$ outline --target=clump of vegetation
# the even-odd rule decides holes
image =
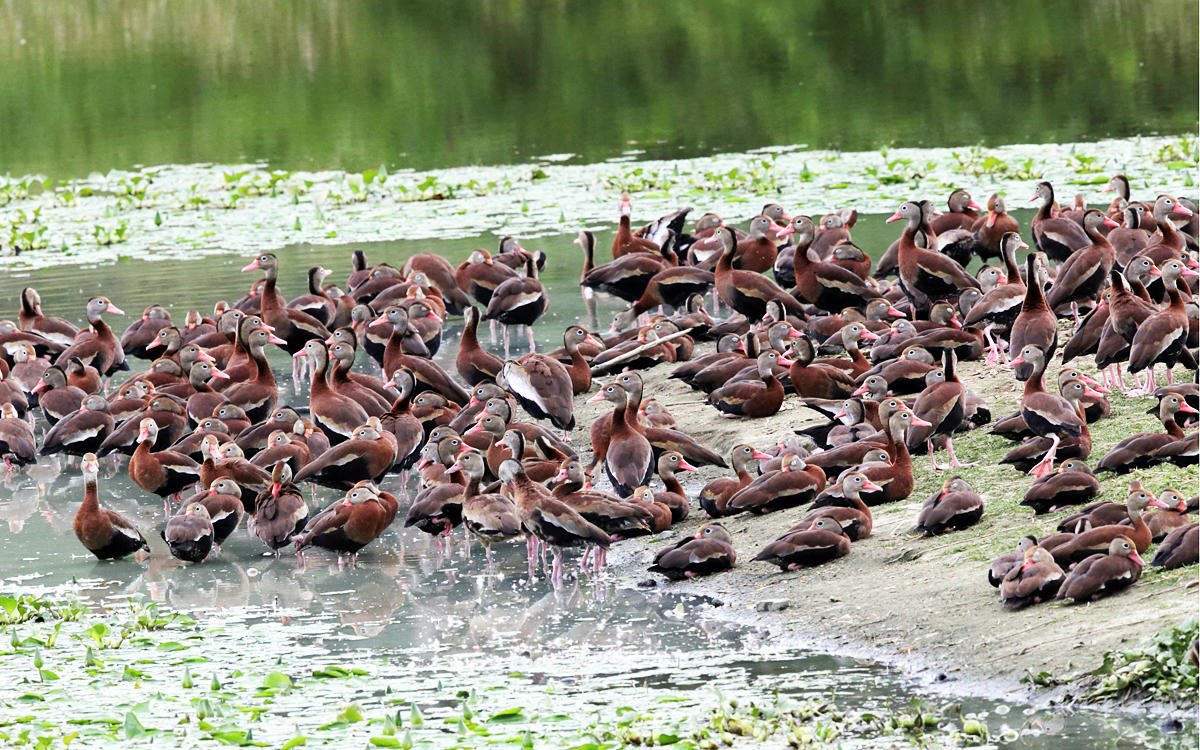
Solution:
[[[1165,701],[1195,705],[1198,695],[1198,669],[1189,656],[1189,651],[1200,634],[1200,624],[1195,619],[1179,627],[1173,627],[1160,632],[1151,643],[1144,647],[1125,651],[1112,651],[1105,654],[1103,664],[1091,674],[1099,679],[1098,684],[1085,696],[1085,700],[1119,699],[1140,693]]]
[[[47,247],[48,243],[46,238],[47,226],[41,222],[40,216],[42,208],[38,207],[28,212],[20,208],[9,221],[7,244],[14,254],[18,254],[23,251],[38,249]]]
[[[128,241],[129,237],[129,223],[125,220],[120,220],[114,225],[97,224],[93,226],[92,236],[96,244],[103,246],[118,244]]]
[[[1044,172],[1036,166],[1035,161],[1032,157],[1010,163],[992,154],[986,154],[981,146],[973,146],[964,152],[954,151],[951,154],[961,172],[974,177],[990,176],[996,178],[1022,180],[1040,180]],[[1089,166],[1086,164],[1074,165],[1077,172],[1079,166]]]
[[[0,595],[0,629],[13,625],[32,621],[40,623],[70,621],[77,620],[88,611],[78,601],[53,601],[32,595],[24,595],[17,597]]]
[[[1177,140],[1168,143],[1162,147],[1158,151],[1152,158],[1157,162],[1163,164],[1170,169],[1194,169],[1200,162],[1200,142],[1194,134],[1185,134]]]

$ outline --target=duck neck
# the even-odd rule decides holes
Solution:
[[[80,511],[89,512],[94,512],[99,510],[97,479],[96,475],[89,474],[85,476],[85,489],[84,498],[80,507]]]

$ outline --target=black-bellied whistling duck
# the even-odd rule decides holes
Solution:
[[[1057,347],[1057,318],[1043,293],[1038,266],[1038,255],[1031,252],[1027,258],[1026,266],[1029,282],[1025,286],[1025,292],[1018,313],[1012,323],[1009,335],[1009,351],[1019,352],[1029,345],[1036,346],[1044,352],[1049,360]]]
[[[684,580],[728,570],[735,564],[736,555],[729,532],[719,522],[709,522],[700,526],[694,535],[656,553],[653,564],[647,570],[663,575],[672,580]]]
[[[698,501],[702,509],[711,517],[721,517],[741,511],[730,512],[727,508],[728,501],[735,493],[749,484],[753,479],[749,470],[754,461],[767,460],[771,457],[747,444],[740,444],[731,449],[731,462],[735,477],[722,477],[711,481],[699,492]]]
[[[1040,182],[1029,202],[1042,201],[1032,221],[1031,228],[1036,247],[1055,263],[1063,263],[1077,250],[1087,246],[1091,242],[1080,223],[1068,218],[1053,216],[1055,198],[1053,186],[1048,182]]]
[[[1085,462],[1080,459],[1067,459],[1060,464],[1056,472],[1038,478],[1026,492],[1021,505],[1033,508],[1035,514],[1040,515],[1063,507],[1084,504],[1099,494],[1100,485],[1098,480]]]
[[[1181,362],[1192,371],[1196,368],[1196,360],[1187,349],[1187,340],[1189,328],[1186,311],[1178,286],[1181,278],[1198,277],[1198,273],[1186,267],[1176,258],[1164,262],[1157,272],[1163,279],[1169,300],[1167,307],[1148,316],[1134,334],[1130,348],[1129,371],[1135,374],[1145,369],[1149,370],[1145,390],[1146,395],[1152,393],[1155,387],[1154,368],[1156,364],[1166,365],[1168,386],[1172,383],[1171,367]]]
[[[518,276],[517,272],[509,266],[495,262],[488,251],[478,248],[455,270],[454,276],[457,286],[479,304],[485,306],[489,303],[494,290],[505,281]]]
[[[1114,593],[1130,586],[1140,578],[1144,563],[1132,541],[1127,536],[1117,536],[1107,545],[1106,554],[1093,555],[1076,565],[1062,583],[1055,598],[1062,600],[1070,599],[1076,602],[1092,601],[1106,595]]]
[[[1149,465],[1153,462],[1152,455],[1154,451],[1166,444],[1183,439],[1185,435],[1175,419],[1176,412],[1197,413],[1196,409],[1187,404],[1184,398],[1174,393],[1168,393],[1159,401],[1158,414],[1166,432],[1156,433],[1140,433],[1124,438],[1103,456],[1097,466],[1096,472],[1109,471],[1123,473]]]
[[[253,270],[262,270],[266,279],[261,297],[260,316],[266,324],[272,327],[275,337],[286,342],[282,345],[291,355],[303,350],[307,341],[314,339],[322,342],[329,336],[329,332],[319,320],[302,311],[285,307],[276,288],[278,265],[277,257],[271,253],[263,253],[242,269],[243,272]]]
[[[23,393],[28,397],[36,386],[42,375],[50,365],[48,361],[38,357],[33,346],[28,344],[16,346],[11,354],[13,363],[7,377],[20,386]],[[30,399],[30,405],[35,405],[35,399]],[[94,368],[89,368],[94,372]]]
[[[194,460],[200,461],[204,460],[203,447],[203,441],[205,437],[212,436],[220,443],[228,442],[233,439],[228,433],[228,428],[223,422],[215,417],[209,417],[200,422],[193,431],[171,445],[169,449],[188,456]]]
[[[884,393],[890,391],[897,395],[905,395],[918,393],[923,390],[928,374],[937,368],[932,355],[920,346],[911,345],[903,348],[894,361],[886,361],[876,366],[874,374],[870,370],[865,373],[866,377],[858,376],[860,385],[852,393],[853,397],[870,393],[875,394],[880,390]],[[884,387],[879,390],[880,382]]]
[[[21,330],[29,331],[37,334],[48,340],[67,347],[72,345],[79,330],[76,326],[61,318],[44,315],[41,306],[41,299],[37,290],[31,287],[27,287],[22,290],[20,298],[21,307],[18,314],[18,323]]]
[[[311,545],[337,552],[340,565],[343,554],[348,554],[352,564],[361,549],[380,536],[391,522],[395,513],[381,497],[379,489],[369,482],[363,481],[350,488],[342,499],[334,502],[308,520],[303,530],[293,538],[298,554]]]
[[[329,437],[331,444],[337,444],[349,438],[356,428],[367,421],[368,415],[361,405],[352,399],[337,393],[331,389],[326,379],[328,353],[322,341],[310,338],[301,351],[296,353],[295,357],[307,357],[311,363],[313,376],[311,380],[309,403],[310,413],[314,421]]]
[[[435,356],[441,345],[443,326],[443,318],[425,302],[416,301],[405,305],[408,312],[410,324],[422,341],[430,357]]]
[[[110,328],[103,320],[101,316],[106,313],[121,315],[125,314],[105,297],[98,296],[90,298],[85,309],[91,330],[79,334],[73,343],[60,353],[55,360],[56,365],[63,366],[73,358],[78,358],[81,362],[94,366],[102,375],[109,376],[117,371],[129,369],[123,350]]]
[[[647,505],[623,500],[615,495],[592,488],[587,482],[580,461],[569,458],[561,463],[559,472],[552,478],[552,494],[580,514],[583,518],[607,532],[615,539],[628,538],[652,533],[658,528],[656,514]],[[663,527],[669,527],[671,515],[668,509]]]
[[[364,374],[351,372],[357,352],[351,343],[344,341],[337,341],[328,348],[329,363],[328,384],[331,390],[358,403],[369,416],[379,417],[388,412],[392,401],[391,394],[384,390],[382,383]]]
[[[296,475],[303,467],[311,461],[313,457],[305,441],[293,431],[275,430],[270,434],[266,446],[254,454],[250,459],[251,463],[265,469],[280,461],[285,461]]]
[[[993,194],[989,199],[987,205],[987,216],[979,218],[969,227],[975,238],[975,251],[985,263],[990,257],[1002,257],[1003,237],[1009,233],[1017,233],[1019,229],[1018,223],[1006,211],[1005,202],[999,194]]]
[[[947,479],[940,490],[925,501],[918,516],[916,531],[932,535],[942,534],[950,530],[960,530],[976,524],[983,514],[984,508],[983,498],[963,479],[957,476]]]
[[[310,267],[307,274],[308,282],[308,292],[287,302],[286,307],[290,309],[301,311],[326,326],[332,323],[335,310],[335,304],[323,290],[322,283],[332,272],[318,265]]]
[[[213,531],[213,553],[219,552],[219,547],[238,527],[245,512],[241,487],[226,477],[213,482],[211,486],[184,500],[181,506],[181,514],[194,503],[198,503],[207,510]]]
[[[1167,461],[1177,466],[1183,467],[1196,465],[1197,459],[1200,455],[1200,432],[1194,432],[1184,437],[1161,446],[1152,451],[1151,455],[1153,462]]]
[[[588,246],[585,242],[585,271],[581,278],[581,287],[587,291],[596,290],[608,293],[631,304],[636,303],[646,292],[652,279],[658,274],[666,269],[675,267],[675,259],[665,257],[656,251],[652,253],[646,252],[631,253],[599,266],[587,269],[589,256]]]
[[[962,189],[955,189],[947,198],[947,212],[933,218],[931,224],[935,233],[941,234],[952,229],[970,229],[979,217],[977,212],[982,210],[967,191]]]
[[[202,486],[207,486],[220,477],[230,477],[246,490],[261,491],[270,487],[271,475],[261,467],[254,465],[240,454],[240,450],[233,442],[216,445],[212,435],[205,437],[201,442],[201,451],[204,459],[199,468],[199,477]]]
[[[269,446],[270,437],[277,429],[290,433],[299,419],[299,415],[292,407],[284,406],[276,409],[269,419],[242,432],[236,437],[235,441],[249,457]]]
[[[471,391],[468,403],[451,422],[450,426],[461,434],[475,423],[479,415],[484,409],[486,402],[492,398],[501,398],[510,402],[510,410],[516,408],[516,402],[509,394],[493,382],[484,382],[475,386]]]
[[[610,383],[590,399],[589,403],[607,400],[614,405],[607,445],[604,455],[605,470],[616,492],[622,497],[629,497],[637,487],[647,484],[654,469],[652,447],[643,433],[638,429],[635,416],[638,405],[632,404],[627,390],[617,383]]]
[[[36,438],[29,423],[18,415],[17,409],[10,403],[5,403],[0,408],[0,457],[8,468],[36,463],[37,449]]]
[[[565,431],[575,428],[575,418],[572,410],[574,392],[570,374],[561,363],[547,356],[530,353],[515,361],[506,362],[496,382],[516,398],[523,408],[536,418],[548,420],[558,428]]]
[[[870,275],[871,258],[860,248],[847,241],[834,247],[829,263],[849,271],[865,281]]]
[[[391,332],[387,338],[381,360],[381,365],[385,374],[389,374],[397,368],[404,357],[411,355],[421,358],[429,357],[429,351],[420,335],[410,320],[407,308],[399,305],[390,305],[371,325],[390,326]]]
[[[213,416],[217,417],[224,425],[228,434],[235,437],[243,430],[249,427],[251,423],[244,410],[235,404],[229,403],[225,403],[214,409]]]
[[[467,498],[477,494],[480,481],[484,474],[485,467],[482,453],[468,448],[454,458],[446,470],[447,477],[459,478],[463,481],[449,481],[430,486],[419,492],[406,515],[404,527],[415,527],[435,537],[440,550],[442,536],[448,537],[453,529],[463,522],[462,510]]]
[[[882,492],[883,488],[875,484],[863,473],[855,471],[844,475],[839,483],[841,496],[848,505],[819,505],[788,531],[797,531],[809,528],[820,517],[834,517],[852,542],[870,536],[873,526],[873,520],[870,508],[862,501],[861,492]]]
[[[159,429],[158,438],[153,447],[154,450],[162,450],[167,448],[185,434],[187,427],[187,420],[184,408],[177,399],[160,394],[149,401],[141,411],[136,413],[117,426],[102,443],[97,453],[100,457],[116,451],[131,454],[135,451],[141,417],[148,417],[154,420]]]
[[[128,470],[132,480],[141,488],[165,498],[172,495],[176,495],[185,488],[198,481],[200,466],[189,457],[172,450],[167,450],[152,452],[151,447],[157,440],[159,430],[153,419],[145,418],[140,420],[137,447],[130,459]]]
[[[1053,453],[1064,458],[1088,458],[1092,447],[1092,440],[1082,401],[1086,397],[1099,397],[1099,392],[1092,389],[1079,379],[1060,377],[1058,387],[1059,397],[1078,418],[1079,435],[1066,434]],[[1001,463],[1012,464],[1022,470],[1029,469],[1031,474],[1038,477],[1046,476],[1053,468],[1036,459],[1052,448],[1053,440],[1033,430],[1029,429],[1030,436],[1011,450],[1001,459]],[[1023,411],[1020,419],[1024,419]]]
[[[1153,222],[1146,220],[1150,215],[1141,204],[1132,204],[1127,206],[1118,214],[1123,222],[1121,226],[1113,229],[1107,235],[1116,255],[1118,265],[1123,267],[1150,244],[1151,235],[1143,226],[1152,226]],[[1118,218],[1110,214],[1110,218]]]
[[[659,456],[657,463],[657,472],[664,484],[664,490],[656,491],[655,496],[656,500],[665,504],[671,509],[673,522],[680,522],[687,518],[690,508],[690,501],[679,480],[675,475],[675,471],[696,471],[696,468],[687,463],[680,454],[673,451],[668,451]]]
[[[1078,308],[1079,303],[1095,303],[1104,287],[1115,262],[1115,254],[1112,247],[1100,231],[1101,226],[1118,226],[1096,209],[1090,209],[1083,215],[1083,229],[1090,243],[1076,250],[1064,260],[1046,297],[1046,304],[1055,311],[1070,303],[1077,325],[1079,321]]]
[[[676,419],[654,398],[644,400],[638,411],[637,420],[643,427],[672,428],[676,426]]]
[[[873,341],[878,340],[879,336],[869,330],[864,323],[854,322],[844,326],[836,336],[849,356],[849,359],[835,358],[825,358],[814,360],[814,363],[835,366],[847,371],[852,377],[856,378],[870,370],[872,366],[862,354],[858,344],[859,341]]]
[[[721,246],[721,254],[714,271],[715,287],[720,298],[725,304],[752,320],[759,320],[765,313],[768,300],[778,300],[788,313],[803,317],[805,312],[796,298],[762,275],[751,271],[735,270],[731,264],[738,244],[730,227],[720,227],[715,235]]]
[[[1035,545],[1025,550],[1021,564],[1013,566],[1000,583],[1000,600],[1009,609],[1019,609],[1032,604],[1048,601],[1055,597],[1066,577],[1064,573],[1047,550]]]
[[[1044,476],[1051,471],[1057,450],[1064,436],[1080,438],[1086,429],[1086,425],[1076,406],[1059,394],[1051,394],[1045,390],[1044,376],[1047,360],[1044,352],[1036,346],[1030,345],[1022,349],[1017,357],[1009,362],[1014,367],[1017,377],[1025,382],[1024,393],[1021,402],[1021,412],[1027,426],[1037,435],[1050,435],[1051,443],[1045,457],[1029,471],[1036,477]]]
[[[1082,560],[1089,556],[1103,555],[1114,538],[1123,537],[1131,541],[1139,553],[1146,551],[1152,542],[1152,532],[1145,522],[1144,512],[1151,499],[1150,494],[1135,486],[1130,491],[1126,505],[1126,511],[1132,526],[1117,524],[1095,526],[1076,535],[1050,549],[1056,561],[1061,565]]]
[[[603,345],[598,339],[581,326],[575,325],[567,328],[563,337],[565,349],[571,359],[570,363],[566,368],[571,381],[573,395],[584,393],[590,389],[592,378],[590,366],[580,351],[580,346],[584,344]]]
[[[729,350],[726,356],[716,357],[704,365],[692,370],[684,370],[684,380],[693,388],[709,393],[728,382],[736,375],[748,366],[756,367],[757,356],[761,351],[758,339],[753,333],[747,333],[739,343],[738,348]],[[682,368],[692,363],[688,362]]]
[[[430,283],[440,292],[446,303],[446,308],[450,315],[460,315],[470,302],[464,291],[460,289],[456,283],[454,266],[439,254],[426,252],[414,254],[407,259],[401,269],[404,275],[411,278],[418,273],[423,274]]]
[[[952,259],[938,252],[919,247],[915,243],[915,237],[925,220],[927,201],[907,201],[887,221],[906,220],[907,224],[900,239],[897,258],[902,288],[917,311],[927,310],[933,302],[949,297],[966,288],[979,288],[979,282],[965,272],[959,264]]]
[[[537,268],[532,255],[526,260],[525,275],[505,281],[495,289],[483,318],[498,320],[504,327],[504,345],[506,359],[509,352],[509,333],[508,329],[510,325],[525,325],[531,353],[536,348],[532,329],[533,324],[548,308],[548,296],[537,276]]]
[[[309,516],[308,507],[299,488],[293,483],[291,471],[285,462],[279,462],[272,469],[270,486],[255,497],[252,514],[247,521],[248,532],[256,536],[278,556],[281,548],[291,543],[292,537],[304,528]]]
[[[503,360],[482,348],[478,342],[477,331],[480,315],[478,308],[471,306],[465,310],[464,326],[455,360],[456,370],[468,385],[475,386],[483,382],[495,380],[504,364]]]
[[[356,429],[348,439],[332,447],[323,454],[310,460],[295,476],[295,482],[311,481],[325,486],[342,489],[349,488],[361,481],[380,481],[392,467],[396,459],[394,444],[384,439],[384,435],[373,427],[365,425]]]
[[[172,325],[170,312],[159,305],[151,305],[146,308],[139,319],[135,320],[127,327],[120,340],[121,345],[127,356],[131,356],[141,359],[149,359],[153,356],[148,353],[146,348],[156,337],[158,330]]]
[[[524,433],[517,429],[506,429],[501,438],[501,444],[507,447],[510,457],[519,458],[523,457],[522,464],[526,472],[533,481],[545,483],[550,480],[558,471],[561,461],[567,458],[566,454],[561,453],[545,442],[531,446],[527,445]],[[543,448],[548,450],[549,454],[541,452]]]
[[[462,514],[463,524],[470,534],[478,540],[484,547],[489,568],[494,567],[494,558],[491,547],[492,544],[515,540],[523,535],[521,521],[515,505],[512,500],[500,493],[472,494],[465,498],[462,505]]]
[[[758,273],[763,273],[772,268],[777,256],[776,238],[781,238],[792,232],[788,228],[777,229],[769,217],[761,215],[749,220],[749,237],[738,242],[737,247],[732,263],[733,268]]]
[[[213,549],[214,541],[214,530],[207,508],[199,502],[192,502],[179,514],[171,517],[168,521],[162,535],[172,556],[185,562],[198,563],[204,561]]]
[[[264,353],[264,348],[268,343],[280,345],[283,340],[264,328],[259,327],[250,331],[245,337],[244,344],[256,367],[256,373],[251,380],[234,383],[223,389],[222,394],[229,402],[242,408],[252,423],[266,419],[274,410],[278,399],[278,391],[273,373]]]
[[[861,307],[877,296],[875,290],[869,286],[855,273],[832,263],[821,261],[814,250],[811,258],[808,251],[802,252],[798,249],[806,243],[799,239],[794,262],[795,284],[791,293],[823,310],[836,311],[848,306]],[[797,215],[786,232],[805,236],[813,231],[811,218]]]
[[[1200,560],[1200,524],[1193,523],[1176,529],[1168,534],[1159,547],[1151,563],[1154,567],[1160,567],[1168,570],[1195,564]]]
[[[853,394],[858,387],[853,375],[846,370],[833,365],[814,362],[814,347],[810,339],[803,337],[792,342],[791,358],[788,374],[793,390],[802,398],[843,399]]]
[[[53,426],[43,437],[40,455],[50,455],[61,452],[73,455],[81,455],[96,451],[103,441],[113,430],[115,423],[109,411],[109,404],[102,396],[94,395],[87,397],[78,410],[67,415]]]
[[[783,358],[773,349],[759,355],[756,361],[758,379],[730,382],[716,389],[709,394],[708,401],[724,416],[741,416],[755,418],[771,416],[778,412],[782,405],[785,393],[782,385],[774,374],[774,369],[777,364],[791,365],[791,361]]]
[[[1033,547],[1039,545],[1036,536],[1026,535],[1018,541],[1015,551],[1002,554],[993,561],[988,572],[988,581],[991,586],[998,588],[1009,572],[1018,567],[1024,562],[1026,552]]]
[[[768,562],[779,567],[781,571],[797,570],[803,567],[818,565],[848,554],[850,550],[850,539],[844,532],[837,518],[823,515],[815,519],[809,528],[791,532],[768,544],[755,556],[754,561]]]
[[[109,411],[115,422],[120,423],[137,413],[145,409],[150,399],[150,389],[146,383],[135,381],[126,381],[109,400]]]
[[[641,295],[635,299],[627,310],[621,312],[613,324],[621,331],[633,326],[639,316],[657,307],[668,305],[677,309],[682,307],[693,294],[704,294],[716,284],[713,272],[691,266],[668,266],[650,276]]]
[[[1180,527],[1190,525],[1191,519],[1187,514],[1187,501],[1175,491],[1169,489],[1169,493],[1160,493],[1159,497],[1151,497],[1148,505],[1157,509],[1153,512],[1145,514],[1144,519],[1151,532],[1153,542],[1160,543],[1171,532]]]
[[[908,434],[907,443],[910,451],[924,443],[929,453],[931,465],[935,471],[972,465],[959,463],[953,448],[952,436],[962,425],[966,415],[966,392],[955,370],[956,358],[953,350],[945,350],[943,357],[943,379],[926,387],[918,397],[912,409],[913,413],[922,420],[929,423],[930,427],[916,427]],[[934,438],[939,435],[944,436],[946,448],[951,460],[947,466],[938,465],[934,457]]]
[[[614,259],[633,253],[641,252],[650,253],[657,253],[661,250],[658,245],[651,241],[635,235],[632,230],[631,223],[632,204],[628,194],[622,193],[620,200],[620,216],[618,228],[612,244],[612,255]]]
[[[1186,244],[1182,234],[1178,230],[1169,216],[1174,213],[1189,217],[1193,212],[1183,205],[1181,201],[1169,195],[1161,195],[1156,200],[1153,207],[1153,216],[1158,226],[1158,234],[1153,237],[1148,245],[1139,252],[1140,256],[1149,257],[1157,266],[1166,260],[1181,258],[1186,249]]]
[[[811,501],[825,486],[825,474],[818,466],[806,466],[803,459],[793,455],[786,459],[779,470],[766,473],[754,479],[746,486],[730,497],[726,506],[729,510],[746,511],[756,514],[762,514],[791,508]]]
[[[118,513],[101,508],[98,501],[97,478],[99,466],[97,457],[89,452],[83,456],[81,467],[83,473],[85,488],[84,500],[75,514],[73,525],[74,531],[81,544],[101,560],[116,559],[144,550],[150,551],[146,541],[133,523]]]
[[[531,575],[533,566],[533,545],[539,540],[554,549],[554,564],[552,579],[557,586],[562,580],[562,549],[569,546],[592,545],[606,551],[610,544],[610,537],[604,530],[590,523],[569,506],[556,498],[545,487],[530,480],[519,462],[510,459],[503,462],[500,467],[500,479],[507,486],[517,508],[523,526],[530,536],[528,550]]]

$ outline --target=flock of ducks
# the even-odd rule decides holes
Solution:
[[[1049,182],[1036,185],[1030,252],[999,194],[980,208],[963,189],[951,193],[944,213],[925,200],[905,201],[887,221],[904,222],[900,236],[875,264],[852,240],[856,211],[840,210],[815,220],[769,203],[744,231],[705,213],[685,232],[686,208],[635,229],[629,197],[623,195],[609,262],[597,264],[595,233],[581,231],[583,295],[610,294],[628,303],[606,334],[572,323],[555,351],[536,353],[532,329],[550,305],[538,275],[547,257],[505,237],[495,254],[480,248],[458,267],[434,253],[415,254],[401,266],[371,264],[357,251],[344,286],[326,284],[328,269],[310,268],[306,293],[289,301],[278,290],[279,258],[263,252],[244,267],[258,276],[244,298],[175,322],[166,307],[151,304],[118,338],[104,318],[125,313],[103,296],[85,302],[86,328],[44,314],[36,289],[24,289],[17,324],[0,321],[0,452],[10,468],[56,453],[80,456],[86,494],[73,523],[80,543],[102,560],[149,550],[141,529],[101,504],[97,479],[101,457],[125,453],[132,482],[163,499],[167,520],[160,532],[172,555],[191,563],[206,560],[243,524],[272,551],[321,547],[352,558],[405,512],[404,522],[443,540],[459,526],[486,547],[525,539],[531,577],[551,549],[555,584],[564,577],[563,549],[583,548],[581,566],[600,571],[612,542],[662,532],[698,506],[711,518],[810,509],[753,558],[788,571],[840,558],[872,533],[872,507],[909,498],[914,488],[912,455],[926,452],[933,470],[963,468],[952,443],[957,432],[986,426],[1017,444],[1002,460],[1035,477],[1023,501],[1037,513],[1076,509],[1055,535],[1027,537],[988,574],[1010,608],[1055,598],[1090,600],[1136,582],[1149,545],[1160,542],[1153,564],[1174,567],[1197,561],[1196,502],[1169,488],[1154,496],[1134,482],[1126,504],[1085,505],[1100,492],[1099,476],[1167,462],[1195,466],[1197,405],[1196,206],[1172,195],[1134,201],[1123,175],[1108,184],[1118,196],[1103,209],[1060,205]],[[725,457],[680,430],[643,377],[664,378],[660,364],[701,395],[713,418],[770,418],[791,397],[827,419],[766,451],[740,443]],[[675,580],[717,573],[737,562],[729,532],[715,519],[656,555],[651,570]],[[1108,416],[1114,389],[1156,400],[1163,431],[1129,436],[1106,451],[1092,472],[1089,425]],[[916,528],[931,535],[968,528],[984,514],[983,500],[962,475],[950,477],[922,506]],[[1018,412],[994,420],[986,401],[963,386],[959,362],[1007,363],[1025,387]],[[606,377],[589,400],[612,407],[589,425],[590,457],[569,444],[577,399],[593,390],[593,377]],[[292,354],[295,383],[309,382],[307,403],[287,405],[265,353],[272,346]],[[433,358],[443,347],[445,319],[459,314],[465,322],[450,373]],[[690,495],[676,476],[703,465],[732,470]],[[307,483],[333,488],[339,496],[316,513],[301,488]],[[1046,382],[1064,318],[1073,321],[1056,381]],[[503,326],[503,358],[480,343],[481,322]],[[529,352],[511,360],[509,328],[526,327]],[[109,392],[109,379],[138,359],[149,363]],[[1094,355],[1100,381],[1067,363]],[[398,498],[379,483],[398,472]],[[1188,369],[1187,383],[1172,382],[1177,363]],[[976,256],[986,264],[972,276],[963,269]],[[591,486],[601,466],[610,490]],[[413,471],[420,477],[414,498],[406,491]]]

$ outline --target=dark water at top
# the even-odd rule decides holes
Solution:
[[[270,0],[239,3],[128,0],[102,3],[5,2],[0,43],[0,174],[39,173],[61,178],[139,164],[264,160],[283,168],[437,167],[518,162],[540,154],[571,153],[592,162],[635,149],[656,158],[783,144],[862,151],[889,144],[913,146],[1061,142],[1143,134],[1195,132],[1197,125],[1198,12],[1195,2],[1110,0],[1099,2],[1025,0],[997,3],[808,0],[794,3],[700,1],[591,3],[541,2]]]

